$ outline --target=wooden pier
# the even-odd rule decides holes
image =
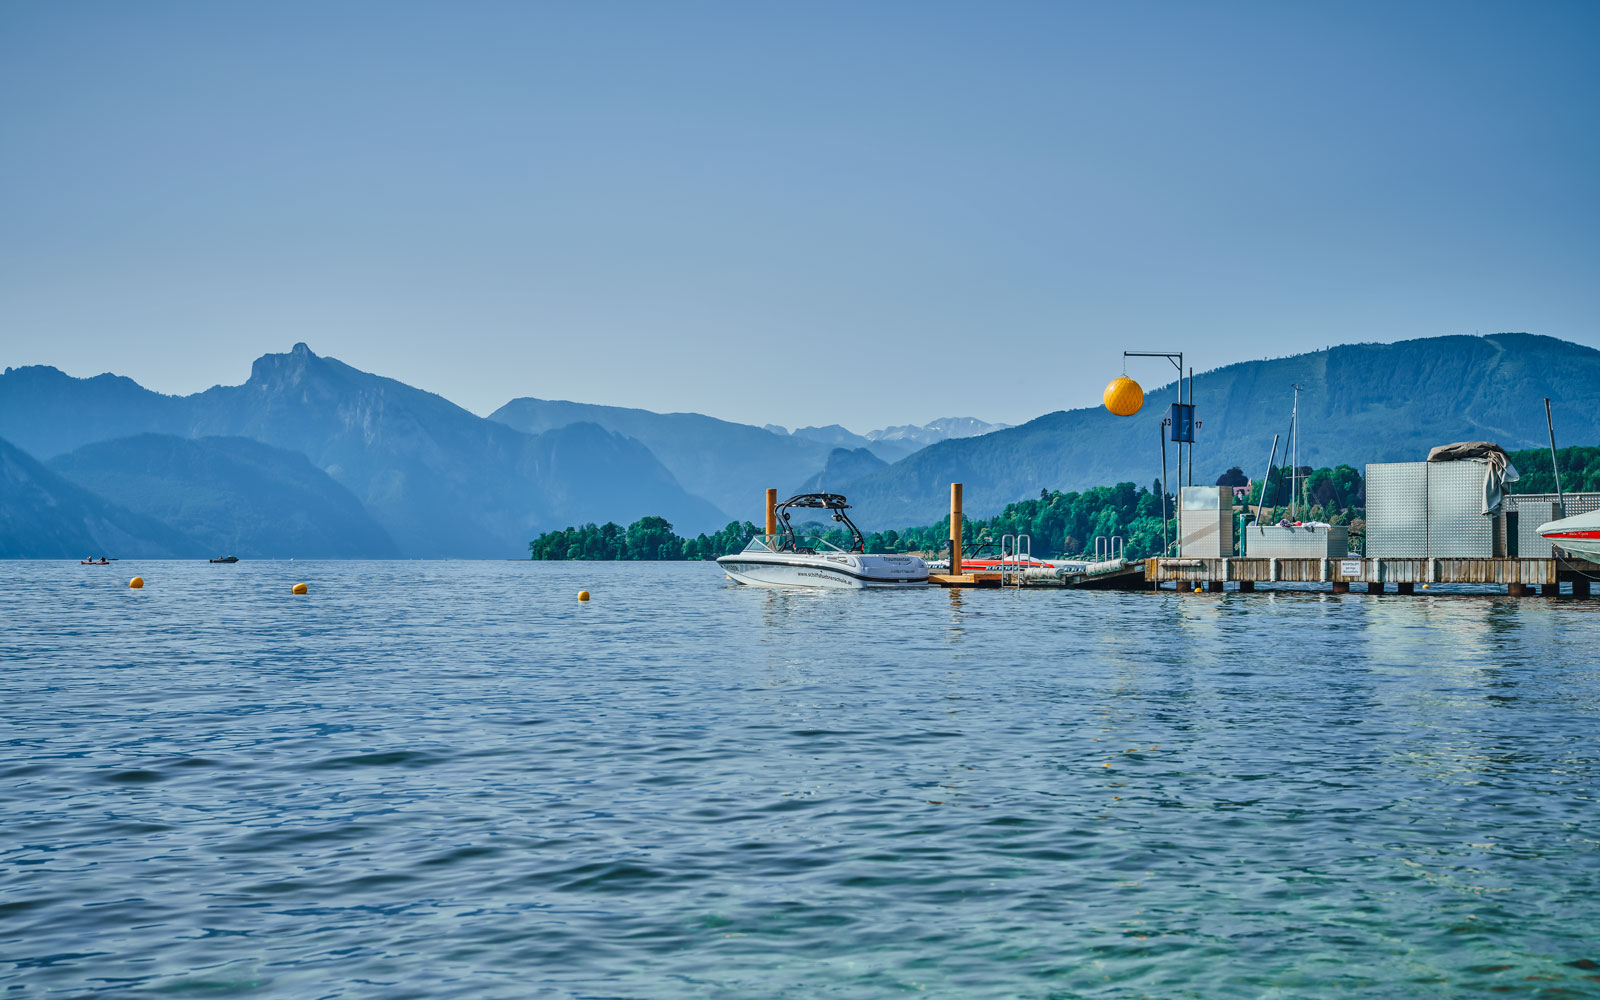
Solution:
[[[1583,560],[1502,558],[1486,559],[1181,558],[1155,558],[1130,562],[1112,572],[1059,574],[1036,570],[1023,572],[1019,579],[996,571],[929,574],[929,584],[949,588],[998,588],[1012,583],[1028,589],[1147,590],[1170,584],[1183,591],[1198,588],[1214,593],[1229,591],[1253,593],[1259,584],[1277,584],[1279,589],[1320,589],[1325,586],[1335,593],[1349,593],[1356,586],[1368,593],[1414,594],[1420,585],[1465,584],[1503,586],[1510,596],[1562,596],[1562,584],[1569,584],[1572,597],[1588,597],[1594,592],[1593,583],[1600,582],[1600,563]]]
[[[1505,586],[1509,595],[1559,595],[1561,583],[1570,583],[1573,596],[1589,597],[1592,581],[1600,581],[1600,564],[1577,559],[1485,558],[1163,558],[1144,560],[1146,586],[1157,587],[1166,582],[1220,593],[1232,585],[1241,592],[1254,591],[1258,583],[1299,584],[1328,584],[1334,593],[1349,593],[1353,584],[1361,586],[1369,593],[1414,593],[1418,584],[1472,584]]]

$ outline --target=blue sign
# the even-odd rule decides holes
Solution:
[[[1194,443],[1194,404],[1173,403],[1170,410],[1171,440],[1175,442]]]

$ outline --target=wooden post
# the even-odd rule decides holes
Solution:
[[[776,517],[777,490],[773,488],[767,488],[766,495],[765,531],[768,536],[777,534]]]
[[[951,557],[950,574],[955,575],[961,574],[962,536],[962,491],[963,487],[961,483],[950,483],[950,529]]]

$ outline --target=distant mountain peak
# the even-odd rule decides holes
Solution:
[[[947,439],[973,437],[1008,428],[1013,425],[1001,423],[991,423],[972,417],[951,417],[938,418],[924,425],[906,425],[892,426],[868,432],[865,437],[873,441],[901,441],[923,446]]]

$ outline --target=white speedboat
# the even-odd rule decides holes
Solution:
[[[777,514],[780,530],[776,535],[757,535],[741,552],[720,557],[716,560],[727,576],[740,584],[773,587],[816,587],[844,589],[921,586],[927,583],[928,567],[922,559],[912,555],[866,554],[863,536],[844,511],[850,508],[841,494],[800,494],[778,505]],[[798,540],[790,523],[790,508],[827,509],[851,534],[848,550],[815,536]]]
[[[1593,559],[1600,559],[1600,510],[1566,517],[1537,527],[1537,533],[1557,547],[1571,553]]]

